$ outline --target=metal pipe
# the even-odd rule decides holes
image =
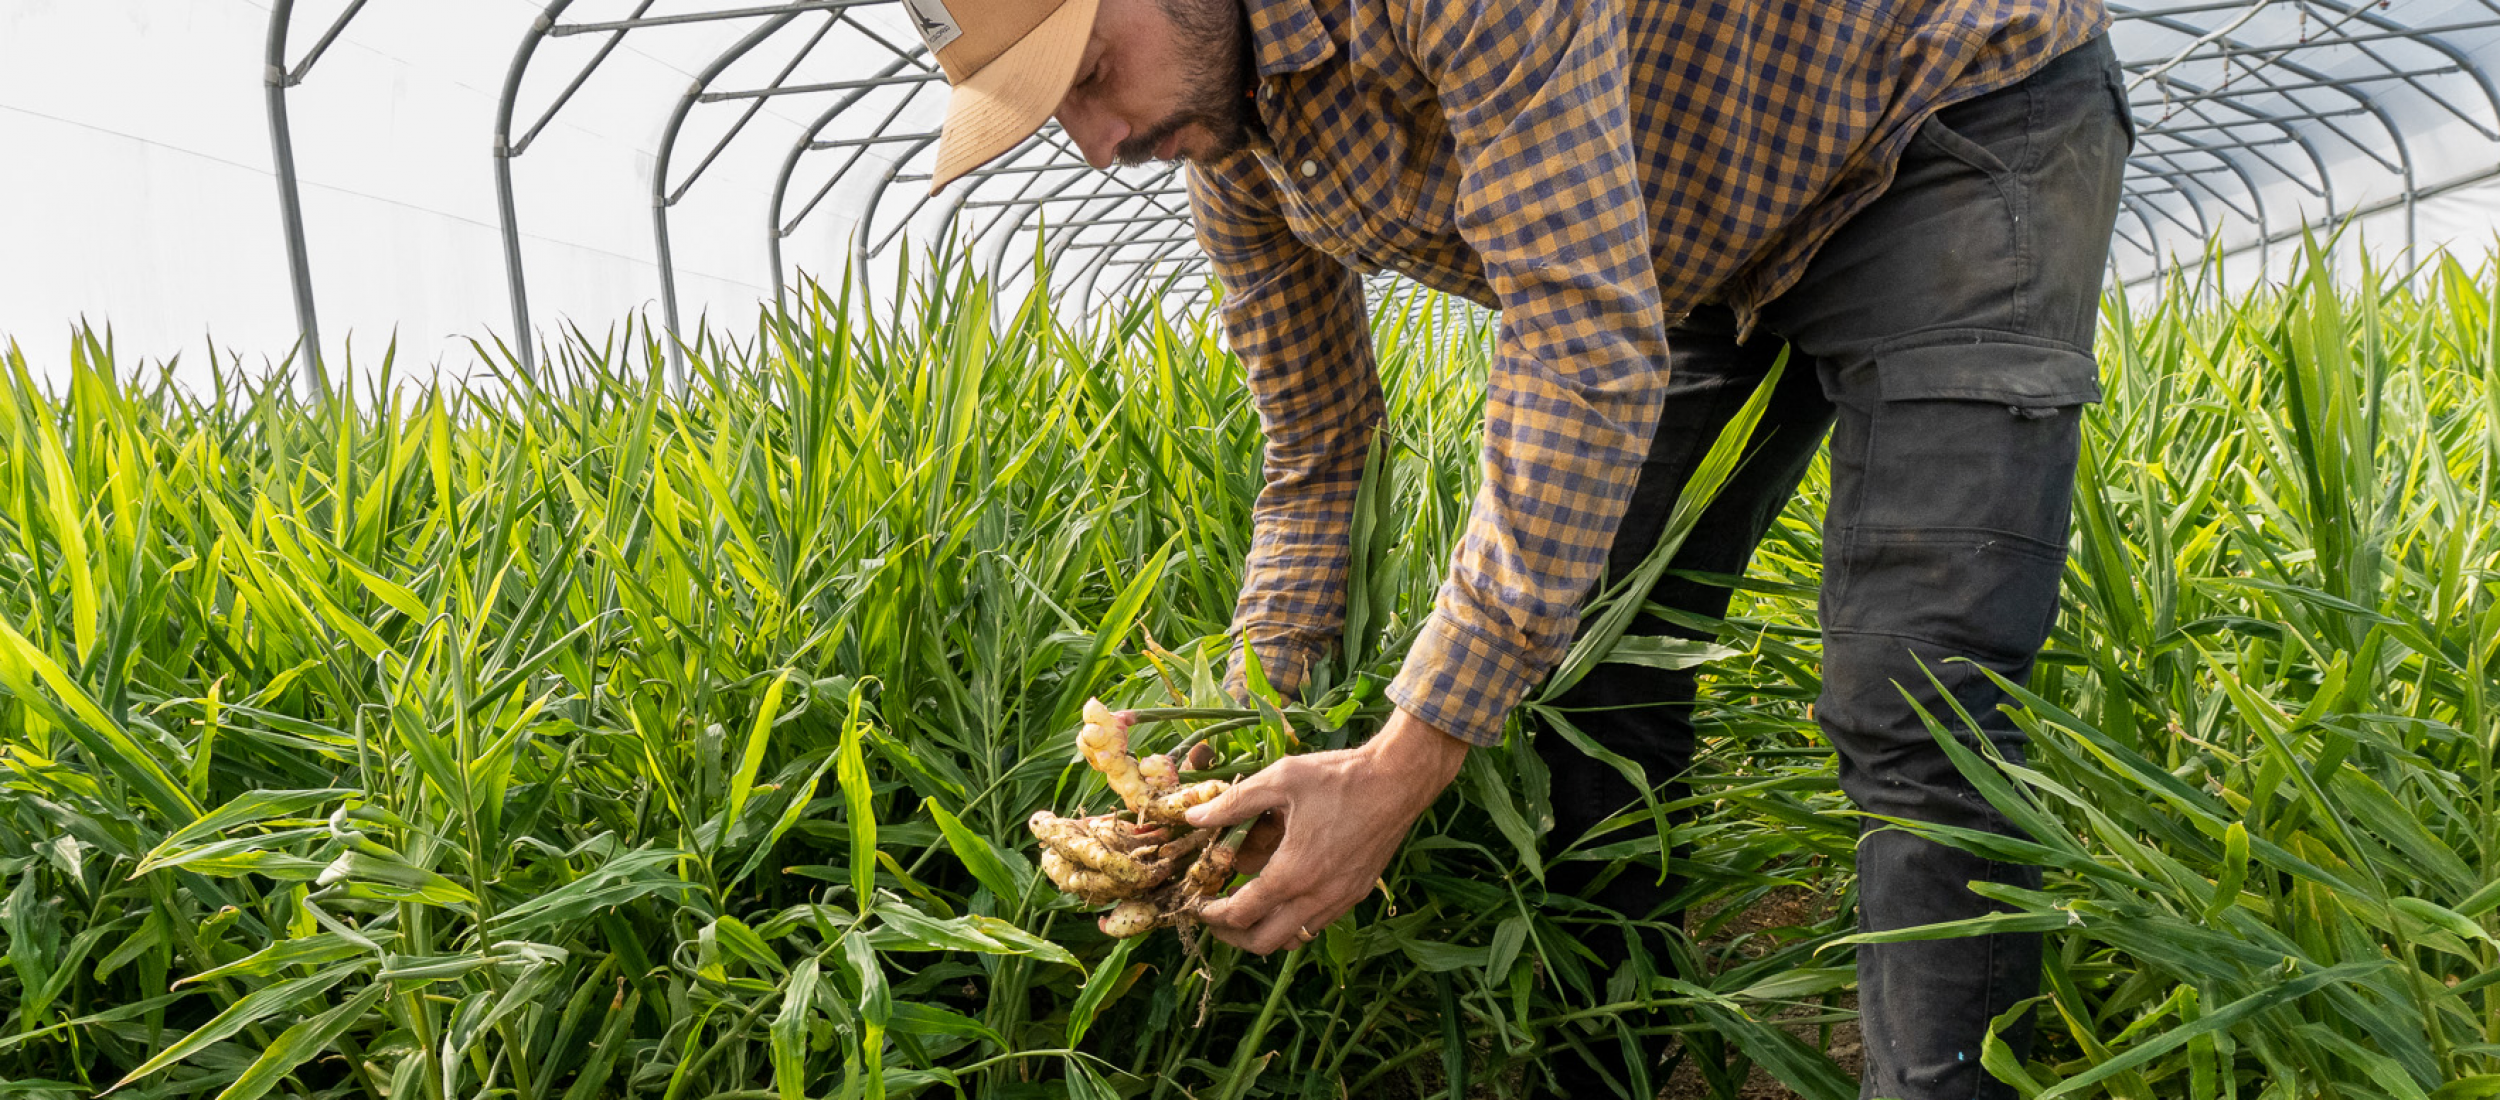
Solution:
[[[2204,180],[2202,176],[2211,172],[2202,173],[2179,168],[2164,170],[2154,170],[2147,168],[2148,175],[2175,183],[2183,181],[2194,184],[2210,194],[2227,208],[2259,225],[2262,232],[2262,220],[2256,211],[2240,207],[2220,190]],[[2239,170],[2225,160],[2222,169],[2238,174]]]
[[[1164,206],[1156,196],[1135,192],[1100,195],[1109,205],[1097,211],[1087,212],[1081,206],[1073,221],[1061,224],[1045,223],[1037,243],[1040,251],[1056,257],[1070,237],[1083,228],[1082,222],[1126,212],[1122,209],[1134,203],[1145,209],[1155,209],[1166,212],[1168,221],[1189,224],[1193,220],[1188,210],[1177,210]],[[1021,232],[1023,227],[1040,209],[1038,205],[1027,205],[1015,224],[1015,232]],[[1031,268],[1034,259],[1029,258],[1014,273],[1019,276]],[[1177,171],[1168,167],[1157,179],[1168,179]],[[1128,224],[1151,224],[1152,218],[1141,218]]]
[[[879,86],[874,84],[857,90],[826,109],[794,142],[784,159],[773,190],[768,215],[767,247],[772,268],[772,283],[777,314],[787,310],[787,283],[782,243],[795,228],[795,224],[786,227],[782,220],[789,186],[799,162],[818,133],[842,112]],[[907,54],[889,64],[879,75],[884,76],[899,72],[912,61]]]
[[[1123,208],[1134,202],[1147,209],[1158,209],[1168,212],[1173,221],[1190,222],[1190,212],[1164,206],[1157,192],[1134,189],[1120,192],[1098,192],[1091,196],[1109,204],[1099,210],[1089,212],[1081,207],[1073,217],[1078,221],[1124,213]],[[1075,225],[1054,225],[1046,222],[1038,240],[1036,256],[1027,258],[1014,274],[1019,276],[1030,270],[1040,254],[1045,253],[1055,257],[1069,236],[1082,226]],[[1036,202],[1023,205],[1023,212],[1015,218],[1013,232],[1021,233],[1024,225],[1041,210]],[[1167,167],[1150,180],[1137,182],[1143,187],[1168,180],[1177,172],[1177,167]],[[1061,183],[1046,198],[1056,200],[1082,176]]]
[[[2187,126],[2161,126],[2151,129],[2147,136],[2174,136],[2181,133],[2229,129],[2262,125],[2282,125],[2289,122],[2345,117],[2369,113],[2367,109],[2358,107],[2334,110],[2299,112],[2242,119],[2219,121]]]
[[[289,86],[300,84],[320,58],[338,38],[347,26],[363,8],[369,0],[353,0],[316,43],[313,49],[290,71],[287,81]]]
[[[626,31],[613,32],[520,139],[511,144],[511,155],[517,157],[528,149],[544,129],[623,41]],[[655,0],[641,0],[632,12],[636,17],[651,7]],[[499,133],[508,133],[509,125],[499,128]]]
[[[855,271],[864,272],[868,270],[867,263],[871,256],[867,243],[869,235],[873,233],[875,216],[887,189],[880,186],[869,189],[866,205],[860,213],[851,242],[850,261]],[[913,136],[916,143],[894,163],[908,159],[937,140],[936,135]]]
[[[1024,205],[1030,203],[1074,201],[1080,202],[1119,197],[1138,197],[1182,195],[1187,193],[1186,187],[1139,191],[1106,191],[1080,195],[1066,195],[1024,199],[970,202],[966,204],[966,208],[985,208]]]
[[[783,14],[800,14],[811,11],[832,11],[891,2],[895,0],[795,0],[789,4],[627,19],[607,22],[554,26],[549,33],[556,38],[582,34],[721,21],[742,18]]]
[[[939,131],[896,134],[880,134],[866,137],[812,142],[811,149],[818,151],[881,144],[926,141],[936,141],[941,135]]]
[[[306,371],[299,375],[298,391],[309,401],[316,392],[326,401],[331,392],[322,357],[297,169],[286,102],[288,80],[285,53],[294,0],[273,0],[265,45],[265,99],[294,306],[299,327],[299,346]]]
[[[1063,246],[1062,251],[1101,248],[1115,248],[1176,243],[1196,243],[1197,237],[1193,234],[1184,236],[1103,241],[1084,241],[1074,242]]]
[[[668,201],[672,206],[681,199],[762,109],[767,105],[764,98],[758,96],[724,133],[691,173],[669,193]],[[791,57],[773,79],[772,85],[777,86],[791,74],[822,41],[831,30],[843,21],[839,14],[830,17]]]
[[[1043,164],[1014,165],[994,168],[984,168],[965,173],[962,179],[983,179],[1011,175],[1034,174],[1056,171],[1078,171],[1090,169],[1090,165],[1080,162],[1054,162]],[[894,176],[894,182],[926,182],[935,179],[933,174],[923,173],[913,173]]]
[[[497,191],[499,221],[514,328],[513,338],[521,369],[526,376],[534,367],[534,335],[530,320],[515,191],[511,161],[520,151],[509,139],[519,87],[537,47],[547,37],[557,18],[574,0],[549,0],[523,37],[510,64],[498,99],[493,148],[494,174]],[[586,68],[537,125],[544,126],[589,73]],[[535,127],[525,142],[537,136]]]
[[[944,79],[941,74],[922,74],[898,79],[877,79],[847,80],[813,84],[785,86],[743,91],[706,93],[699,98],[701,102],[708,103],[751,98],[764,98],[785,95],[873,88],[932,82]]]
[[[2155,102],[2173,105],[2223,98],[2238,98],[2251,95],[2288,93],[2294,91],[2331,89],[2359,96],[2353,89],[2354,85],[2380,81],[2449,74],[2464,71],[2462,67],[2454,64],[2435,68],[2354,75],[2346,77],[2321,78],[2286,84],[2264,84],[2256,88],[2233,91],[2226,88],[2174,98],[2166,97]]]
[[[2305,136],[2293,131],[2299,145],[2310,161],[2318,182],[2314,185],[2261,150],[2248,150],[2253,157],[2273,168],[2297,186],[2325,200],[2330,207],[2334,204],[2333,181],[2327,170],[2326,162],[2313,143]],[[2214,99],[2214,107],[2246,112],[2256,117],[2265,117],[2262,113],[2235,98],[2223,97],[2208,97]],[[2199,94],[2205,90],[2174,78],[2170,81]],[[2345,93],[2366,104],[2366,99],[2346,88]],[[2200,112],[2196,117],[2207,117],[2200,113],[2207,108],[2197,107],[2190,110]],[[2155,135],[2157,130],[2149,129],[2145,131],[2147,137]],[[2167,22],[2159,19],[2148,19],[2156,23]]]
[[[662,290],[663,315],[669,336],[667,344],[673,390],[683,396],[689,387],[681,339],[681,323],[667,214],[673,201],[666,188],[674,145],[685,120],[700,94],[728,67],[807,10],[824,10],[828,5],[801,1],[776,10],[782,12],[738,40],[706,66],[681,96],[662,131],[651,179],[655,250]]]
[[[794,229],[796,224],[810,216],[865,153],[864,146],[852,150],[843,160],[842,164],[830,173],[825,183],[786,225],[787,229]],[[907,95],[898,99],[876,124],[878,128],[891,125],[910,104],[913,98]]]
[[[2346,221],[2354,221],[2398,208],[2410,202],[2437,198],[2450,192],[2500,180],[2500,167],[2494,167],[2424,188],[2411,197],[2401,196],[2365,205],[2341,214]],[[2306,223],[2271,234],[2260,243],[2277,243],[2290,240],[2310,230],[2311,224]],[[2226,256],[2246,251],[2256,243],[2225,251]]]

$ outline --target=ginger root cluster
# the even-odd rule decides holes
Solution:
[[[1126,808],[1086,817],[1066,818],[1047,810],[1037,811],[1027,825],[1042,846],[1041,869],[1060,890],[1089,903],[1115,906],[1097,922],[1104,934],[1125,938],[1168,924],[1182,929],[1229,882],[1246,829],[1228,832],[1190,827],[1184,813],[1221,795],[1230,785],[1221,779],[1183,785],[1179,779],[1179,762],[1162,753],[1139,760],[1128,748],[1132,715],[1111,711],[1098,700],[1088,700],[1077,742],[1087,764],[1103,776]]]

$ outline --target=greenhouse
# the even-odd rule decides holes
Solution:
[[[2500,0],[1932,0],[1834,5],[1537,0],[0,0],[0,1097],[416,1097],[2206,1097],[2500,1097]],[[1140,89],[1215,93],[1137,116]]]

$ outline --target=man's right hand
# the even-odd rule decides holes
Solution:
[[[1359,902],[1379,878],[1415,821],[1457,774],[1469,746],[1400,710],[1377,735],[1358,748],[1288,757],[1269,766],[1187,815],[1191,824],[1202,827],[1226,826],[1268,815],[1245,848],[1243,870],[1259,876],[1228,897],[1209,904],[1201,915],[1221,940],[1263,956],[1307,941]],[[1273,835],[1273,856],[1262,853],[1262,832]]]

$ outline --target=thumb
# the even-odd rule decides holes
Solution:
[[[1186,812],[1186,820],[1195,827],[1222,827],[1253,819],[1261,814],[1284,805],[1285,793],[1275,777],[1280,767],[1272,765],[1267,769],[1236,782],[1223,793],[1205,803]]]

